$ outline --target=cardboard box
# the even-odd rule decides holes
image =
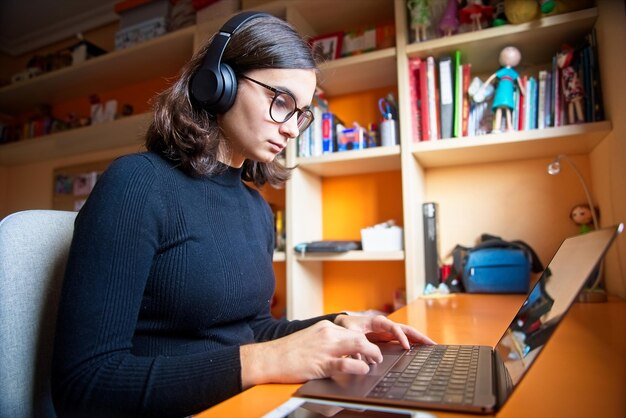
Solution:
[[[138,26],[155,19],[165,19],[166,23],[169,17],[171,6],[170,0],[125,0],[115,4],[114,10],[120,17],[120,24],[119,29],[122,30]]]
[[[115,38],[115,50],[123,49],[160,36],[167,32],[165,18],[156,18],[151,20],[117,32]]]

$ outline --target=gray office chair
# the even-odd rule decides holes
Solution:
[[[58,303],[68,253],[74,228],[75,212],[44,210],[29,210],[11,214],[0,221],[0,417],[22,418],[39,417],[55,417],[50,390],[50,376],[51,358]]]

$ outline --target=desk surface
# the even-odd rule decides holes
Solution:
[[[554,417],[561,416],[600,417],[626,417],[626,301],[612,300],[607,303],[597,304],[575,304],[571,309],[527,375],[497,416],[502,417]],[[494,346],[512,319],[523,299],[520,295],[454,295],[436,299],[418,299],[390,316],[393,320],[410,324],[423,331],[437,342],[449,344],[473,344]],[[300,385],[269,384],[254,387],[196,416],[200,418],[219,417],[259,417],[286,401]],[[428,411],[439,417],[449,417],[462,415],[433,411]]]

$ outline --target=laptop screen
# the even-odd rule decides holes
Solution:
[[[496,357],[504,366],[507,375],[508,387],[501,395],[509,395],[528,370],[552,333],[576,298],[586,282],[593,283],[601,272],[601,259],[615,236],[623,231],[623,223],[616,227],[607,228],[566,239],[531,291],[520,309],[495,348]],[[499,399],[502,404],[507,399]]]

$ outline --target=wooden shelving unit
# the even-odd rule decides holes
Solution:
[[[400,145],[339,153],[310,158],[296,158],[294,141],[287,148],[286,165],[297,166],[286,189],[286,245],[289,250],[297,243],[322,239],[322,186],[324,179],[338,176],[395,171],[401,172],[405,250],[386,253],[356,251],[343,254],[297,254],[290,250],[274,254],[274,262],[286,263],[287,309],[289,318],[302,318],[323,313],[324,263],[328,261],[404,261],[407,298],[412,299],[420,295],[424,286],[424,261],[420,253],[422,238],[421,205],[426,199],[425,185],[429,169],[529,159],[549,158],[559,153],[589,155],[611,132],[614,126],[608,121],[546,129],[426,142],[413,143],[410,129],[408,63],[410,57],[440,56],[460,49],[464,62],[472,62],[472,72],[478,74],[491,73],[497,66],[497,52],[506,45],[515,44],[522,52],[524,65],[530,68],[547,66],[553,54],[565,40],[582,36],[593,28],[599,15],[596,8],[549,17],[521,25],[511,25],[417,43],[408,43],[407,9],[405,0],[316,1],[300,0],[282,0],[264,5],[262,9],[290,21],[305,35],[314,36],[378,23],[395,22],[397,46],[323,63],[319,82],[329,98],[389,86],[397,86],[400,109]],[[116,51],[78,65],[0,89],[0,113],[21,112],[43,102],[53,102],[90,94],[95,83],[99,89],[119,88],[153,77],[174,75],[208,36],[218,28],[223,18],[178,31],[126,50]],[[108,124],[96,125],[0,146],[0,168],[138,144],[139,149],[142,134],[151,116],[147,113],[120,119]]]

